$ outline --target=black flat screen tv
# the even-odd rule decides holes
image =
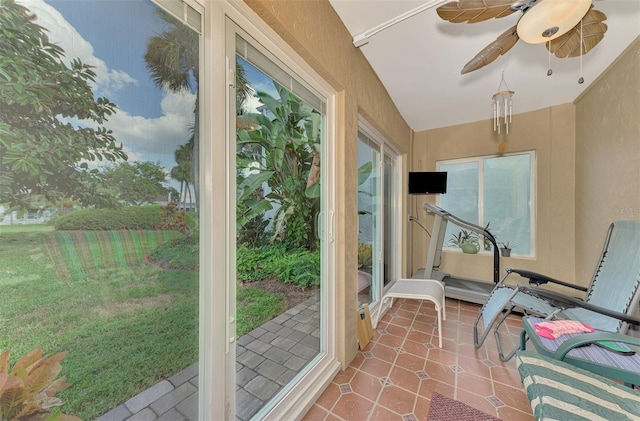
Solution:
[[[447,172],[409,172],[408,185],[408,194],[439,194],[446,193],[447,189]]]

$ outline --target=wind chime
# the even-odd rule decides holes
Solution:
[[[512,121],[512,98],[514,94],[514,91],[510,90],[504,78],[504,72],[503,70],[501,82],[496,93],[492,96],[493,107],[494,127],[494,131],[501,135],[501,127],[505,125],[505,133],[509,134],[509,126]]]

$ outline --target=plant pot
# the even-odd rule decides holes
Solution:
[[[462,243],[460,247],[463,252],[469,254],[474,254],[478,253],[479,249],[478,245],[474,243]]]
[[[510,257],[511,251],[511,249],[501,248],[500,251],[502,256],[505,257]]]

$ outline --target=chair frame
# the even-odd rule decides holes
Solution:
[[[562,311],[573,308],[581,308],[619,320],[617,332],[625,333],[630,325],[640,325],[640,319],[632,315],[637,314],[640,298],[640,279],[636,279],[635,289],[624,313],[591,304],[583,299],[557,293],[540,287],[545,284],[553,284],[568,288],[574,292],[580,291],[588,300],[605,258],[609,250],[609,246],[616,222],[612,222],[608,229],[602,251],[590,283],[588,287],[572,284],[527,270],[507,268],[505,275],[496,286],[482,308],[474,324],[474,344],[477,349],[483,344],[490,330],[494,331],[500,358],[503,362],[511,359],[520,346],[515,347],[505,355],[498,330],[507,317],[516,309],[526,315],[534,315],[548,319],[559,318],[568,318]],[[520,284],[513,286],[504,283],[513,272],[529,280],[529,285]],[[494,309],[502,309],[489,315],[484,313]],[[484,323],[484,331],[480,333],[479,324]],[[496,299],[499,306],[491,308],[495,303]]]

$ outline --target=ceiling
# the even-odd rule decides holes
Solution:
[[[640,0],[598,0],[594,2],[594,8],[606,14],[608,29],[603,40],[582,58],[582,73],[580,73],[580,58],[551,58],[552,76],[547,76],[549,56],[544,44],[531,45],[519,40],[511,50],[485,67],[464,75],[459,72],[468,61],[510,27],[516,24],[522,13],[516,12],[506,17],[472,24],[446,22],[437,16],[436,7],[445,2],[439,0],[329,0],[352,36],[361,39],[362,35],[384,23],[422,7],[426,9],[369,37],[367,43],[359,47],[384,85],[404,119],[413,130],[418,131],[493,118],[491,98],[501,85],[502,73],[509,89],[515,91],[513,98],[513,113],[517,114],[573,101],[601,74],[640,33]],[[581,75],[585,78],[583,84],[577,83]],[[570,1],[566,0],[542,0],[547,1]]]

